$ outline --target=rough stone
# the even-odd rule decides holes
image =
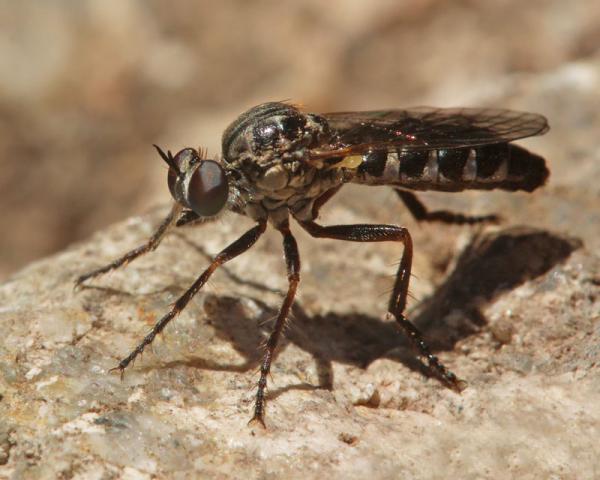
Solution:
[[[109,372],[133,347],[207,264],[209,258],[252,225],[236,216],[174,233],[158,250],[74,293],[73,279],[144,241],[168,209],[164,206],[101,231],[88,240],[25,267],[0,286],[0,478],[330,478],[593,479],[599,476],[600,400],[600,230],[599,187],[600,75],[598,2],[504,2],[496,4],[410,0],[405,2],[343,3],[345,15],[340,17],[340,2],[297,2],[293,16],[271,7],[269,15],[254,6],[229,6],[207,13],[156,5],[154,10],[125,2],[115,11],[106,2],[90,1],[78,10],[49,4],[40,10],[15,9],[1,16],[14,29],[28,23],[37,36],[33,42],[2,38],[3,61],[15,73],[0,80],[12,99],[2,98],[1,158],[20,160],[3,169],[2,195],[7,199],[3,245],[19,244],[23,252],[83,235],[98,219],[137,210],[166,193],[164,171],[150,172],[141,143],[165,140],[176,145],[202,141],[216,151],[221,128],[246,106],[273,97],[301,99],[314,111],[408,105],[414,102],[447,105],[493,105],[544,113],[553,127],[547,136],[522,143],[547,158],[552,173],[547,187],[531,195],[501,193],[423,194],[426,205],[476,214],[498,212],[506,219],[501,225],[478,228],[416,224],[388,190],[347,187],[323,211],[323,223],[389,222],[408,226],[416,247],[408,315],[422,331],[438,357],[470,385],[460,396],[429,377],[384,312],[400,246],[387,244],[363,245],[312,239],[293,225],[302,254],[302,282],[291,322],[272,369],[265,431],[249,426],[260,351],[286,286],[279,234],[269,231],[250,252],[226,265],[124,376]],[[22,51],[50,37],[43,64]],[[18,257],[6,246],[0,254],[4,266]],[[234,99],[217,109],[214,98]],[[83,77],[86,88],[72,88]]]

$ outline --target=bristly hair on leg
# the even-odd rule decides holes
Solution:
[[[388,288],[377,294],[377,298],[389,297],[389,296],[393,291],[394,290],[393,286],[389,288]],[[408,290],[407,291],[407,297],[416,302],[420,302],[422,300],[415,295],[414,295],[410,289]]]
[[[273,315],[261,320],[258,323],[259,328],[263,329],[263,328],[267,326],[271,323],[274,324],[276,319],[277,319],[278,315]]]

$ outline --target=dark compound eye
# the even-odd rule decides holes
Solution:
[[[192,175],[189,182],[186,194],[186,200],[194,212],[201,216],[211,216],[215,215],[225,206],[228,196],[228,184],[225,172],[219,163],[211,160],[203,160],[195,170]]]

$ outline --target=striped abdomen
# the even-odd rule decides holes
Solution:
[[[457,191],[468,189],[500,189],[513,191],[518,190],[531,191],[544,184],[549,174],[543,158],[531,153],[523,148],[512,144],[496,144],[470,148],[410,151],[371,152],[363,156],[354,176],[350,181],[356,183],[376,185],[395,185],[417,190]]]

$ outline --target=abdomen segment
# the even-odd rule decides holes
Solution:
[[[363,155],[361,162],[350,181],[356,183],[374,185],[393,185],[418,190],[459,191],[467,189],[481,189],[485,190],[498,189],[513,191],[519,190],[532,191],[545,183],[549,173],[545,165],[544,159],[516,145],[506,143],[467,148],[430,150],[420,150],[376,151]]]

